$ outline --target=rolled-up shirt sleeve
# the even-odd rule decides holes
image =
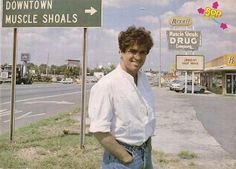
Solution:
[[[112,99],[109,88],[105,85],[95,84],[91,90],[89,101],[88,111],[90,120],[90,129],[89,127],[90,132],[94,133],[97,132],[110,132],[111,130],[111,122],[113,114],[113,108]]]

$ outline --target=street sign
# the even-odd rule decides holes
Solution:
[[[101,27],[101,19],[102,7],[101,0],[3,0],[3,10],[2,27],[62,27]]]
[[[165,33],[167,33],[168,45],[169,49],[174,50],[197,50],[200,44],[201,31],[189,30],[169,30]]]
[[[188,70],[191,71],[204,70],[204,56],[202,55],[176,55],[176,70],[186,70],[184,71]]]

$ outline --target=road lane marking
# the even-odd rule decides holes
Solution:
[[[29,112],[24,114],[23,115],[16,118],[16,120],[21,119],[27,116],[33,112]]]
[[[27,116],[26,118],[30,117],[41,116],[47,114],[45,113],[38,113],[40,114],[35,114]]]
[[[27,116],[33,112],[30,112],[26,113],[14,119],[17,120],[21,119]],[[5,123],[9,122],[11,120],[4,120],[6,121],[2,121]]]
[[[28,115],[32,113],[33,112],[29,112],[25,114],[15,119],[15,120],[19,120],[19,119],[32,117],[41,116],[45,115],[47,113],[43,113]],[[11,120],[4,120],[6,121],[2,121],[5,123],[9,122]]]
[[[0,109],[0,114],[3,112],[7,111],[9,109],[2,109],[1,111]]]
[[[63,94],[53,95],[41,97],[30,98],[21,100],[17,100],[16,103],[21,102],[30,101],[34,100],[43,99],[49,98],[62,96],[76,94],[81,94],[81,91],[78,92],[66,93]],[[0,105],[10,104],[12,102],[4,102],[6,103],[1,103]]]
[[[0,116],[1,117],[5,116],[10,115],[10,110],[4,113],[1,113]],[[17,112],[16,110],[14,114],[22,113],[24,111],[19,110],[19,112],[17,109]]]
[[[40,88],[47,88],[53,86],[50,84],[35,84],[31,86],[31,90],[32,90]],[[27,85],[16,85],[16,90],[19,89],[29,89],[29,86]],[[12,89],[8,86],[6,85],[2,86],[4,85],[1,86],[1,91],[6,90],[10,90]],[[59,84],[55,83],[54,86],[57,87],[63,86],[64,85],[57,83]]]
[[[76,103],[64,101],[32,101],[30,102],[26,102],[23,104],[41,104],[42,103],[49,104],[47,103],[51,104],[51,103],[55,104],[59,104],[62,105],[60,104],[67,105],[71,105]]]
[[[7,111],[3,113],[0,113],[0,117],[6,116],[6,115],[10,114],[10,111]]]

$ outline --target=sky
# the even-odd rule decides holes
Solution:
[[[88,28],[88,67],[93,68],[99,65],[106,67],[112,64],[119,64],[119,59],[118,36],[119,32],[125,30],[127,27],[132,25],[145,27],[146,29],[150,30],[154,41],[154,45],[147,58],[144,69],[148,69],[159,70],[160,66],[162,70],[168,71],[175,60],[176,55],[181,54],[188,54],[205,55],[205,62],[228,53],[236,53],[236,0],[217,0],[219,5],[218,9],[222,10],[222,16],[216,21],[226,23],[229,27],[224,30],[220,28],[219,24],[210,19],[205,18],[196,11],[199,8],[211,7],[216,0],[126,0],[103,0],[102,5],[102,26],[97,28]],[[83,36],[83,28],[18,28],[17,57],[17,62],[20,63],[20,57],[21,53],[30,53],[32,63],[37,64],[60,65],[65,64],[67,59],[77,59],[82,60]],[[202,43],[198,50],[192,53],[183,51],[172,50],[168,49],[166,31],[176,29],[192,29],[201,31],[202,39]],[[1,40],[0,47],[1,64],[7,63],[12,64],[12,50],[13,28],[1,28],[1,32],[0,36]],[[168,23],[169,17],[183,16],[192,18],[193,25],[186,27],[179,27],[175,28]],[[2,14],[2,7],[0,13]]]

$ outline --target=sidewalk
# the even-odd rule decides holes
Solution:
[[[230,156],[212,136],[211,137],[198,119],[197,119],[195,111],[191,104],[183,94],[181,95],[178,93],[170,91],[166,88],[157,88],[153,88],[156,97],[157,111],[157,124],[156,128],[155,135],[152,140],[153,149],[160,151],[167,154],[176,155],[182,151],[188,151],[197,154],[198,158],[194,162],[194,163],[207,169],[228,169],[229,166],[236,164],[236,160],[231,158]]]

